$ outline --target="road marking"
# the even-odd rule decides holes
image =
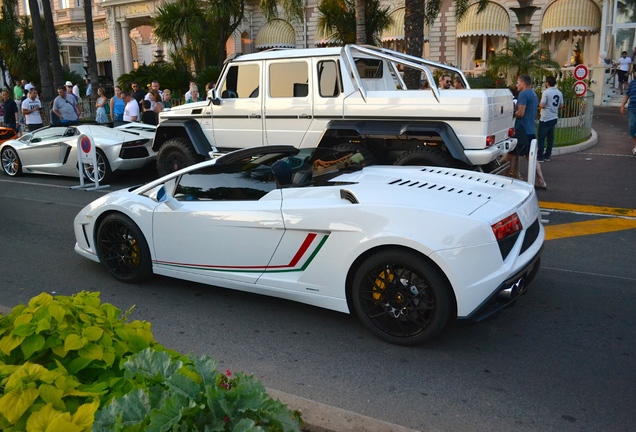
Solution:
[[[75,207],[82,208],[86,206],[87,205],[81,204],[77,204],[67,203],[56,201],[35,199],[16,196],[4,195],[0,195],[0,197],[5,198],[10,198],[20,200],[35,202],[49,204],[62,205]]]
[[[72,186],[52,185],[53,184],[40,183],[23,181],[13,180],[6,180],[0,179],[0,182],[13,183],[28,185],[37,186],[42,186],[55,188],[70,189],[71,187]]]
[[[625,230],[636,229],[636,220],[619,218],[609,218],[587,221],[556,225],[548,225],[544,227],[546,232],[546,240],[552,240],[580,236],[613,232]]]
[[[539,203],[542,210],[559,210],[590,214],[630,217],[636,217],[636,209],[616,208],[600,206],[584,205],[562,203],[548,202],[543,202],[543,201]]]

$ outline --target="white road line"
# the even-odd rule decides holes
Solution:
[[[81,204],[75,204],[59,202],[54,201],[50,200],[43,200],[27,198],[15,196],[5,195],[0,195],[1,198],[9,198],[28,201],[35,202],[61,205],[70,206],[81,208],[85,207],[85,205]]]
[[[578,274],[585,275],[604,277],[629,281],[636,281],[636,278],[625,277],[598,273],[586,272],[559,268],[547,267],[541,264],[541,270],[545,269],[558,271]]]
[[[69,189],[72,187],[71,186],[51,185],[53,184],[38,183],[22,181],[14,180],[8,180],[0,179],[0,182],[13,183],[28,185],[41,186],[57,188],[65,189]]]

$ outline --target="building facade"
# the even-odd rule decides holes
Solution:
[[[436,21],[425,29],[425,45],[422,55],[432,60],[454,65],[467,72],[480,73],[488,67],[488,60],[491,55],[504,47],[507,40],[521,34],[526,34],[547,44],[555,60],[567,70],[578,64],[584,64],[589,67],[598,86],[596,90],[602,93],[599,76],[605,72],[604,58],[617,59],[624,49],[631,56],[636,44],[636,0],[492,0],[482,13],[477,13],[477,4],[471,5],[462,20],[458,22],[452,2],[444,2]],[[163,1],[93,0],[93,11],[96,47],[99,75],[111,76],[114,80],[143,63],[149,64],[170,48],[158,45],[152,34],[151,20],[157,8]],[[297,48],[323,46],[329,41],[317,28],[319,0],[307,0],[303,22],[287,22],[283,18],[267,22],[258,6],[259,1],[246,1],[244,20],[226,45],[228,54],[237,52],[246,53],[272,48]],[[55,24],[62,46],[62,63],[84,76],[87,56],[83,6],[84,0],[51,0]],[[384,5],[389,6],[395,23],[381,35],[384,46],[401,51],[404,45],[404,0],[384,0]],[[28,0],[22,0],[21,9],[24,14],[28,14]]]

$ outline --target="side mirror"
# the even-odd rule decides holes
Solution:
[[[212,100],[213,105],[220,105],[220,101],[218,97],[217,90],[215,89],[210,89],[208,93],[208,98]]]
[[[175,210],[179,209],[183,205],[168,193],[164,184],[157,193],[157,201],[161,203],[165,203],[170,209]]]

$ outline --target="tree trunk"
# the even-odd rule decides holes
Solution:
[[[92,14],[92,0],[84,0],[84,8],[86,25],[88,56],[88,76],[91,81],[91,103],[95,102],[97,95],[97,90],[99,87],[99,81],[97,64],[96,55],[95,42],[93,21]]]
[[[44,31],[40,17],[38,1],[36,0],[28,0],[32,23],[37,56],[40,75],[40,84],[43,99],[47,101],[52,100],[54,97],[51,74],[49,68],[49,62],[48,53],[46,49],[46,45]]]
[[[424,33],[425,3],[420,0],[405,0],[405,30],[404,28],[406,54],[414,56],[421,57],[423,53],[424,43]],[[417,70],[406,68],[404,75],[404,79],[405,83],[409,89],[417,89],[420,87],[421,73]],[[437,83],[430,83],[431,87]]]
[[[56,94],[56,88],[64,84],[64,78],[62,66],[60,58],[57,36],[54,24],[50,1],[42,1],[47,40],[53,73],[53,80],[52,84],[53,88],[53,94]]]
[[[367,44],[366,35],[366,0],[355,0],[355,8],[356,30],[356,44]]]

